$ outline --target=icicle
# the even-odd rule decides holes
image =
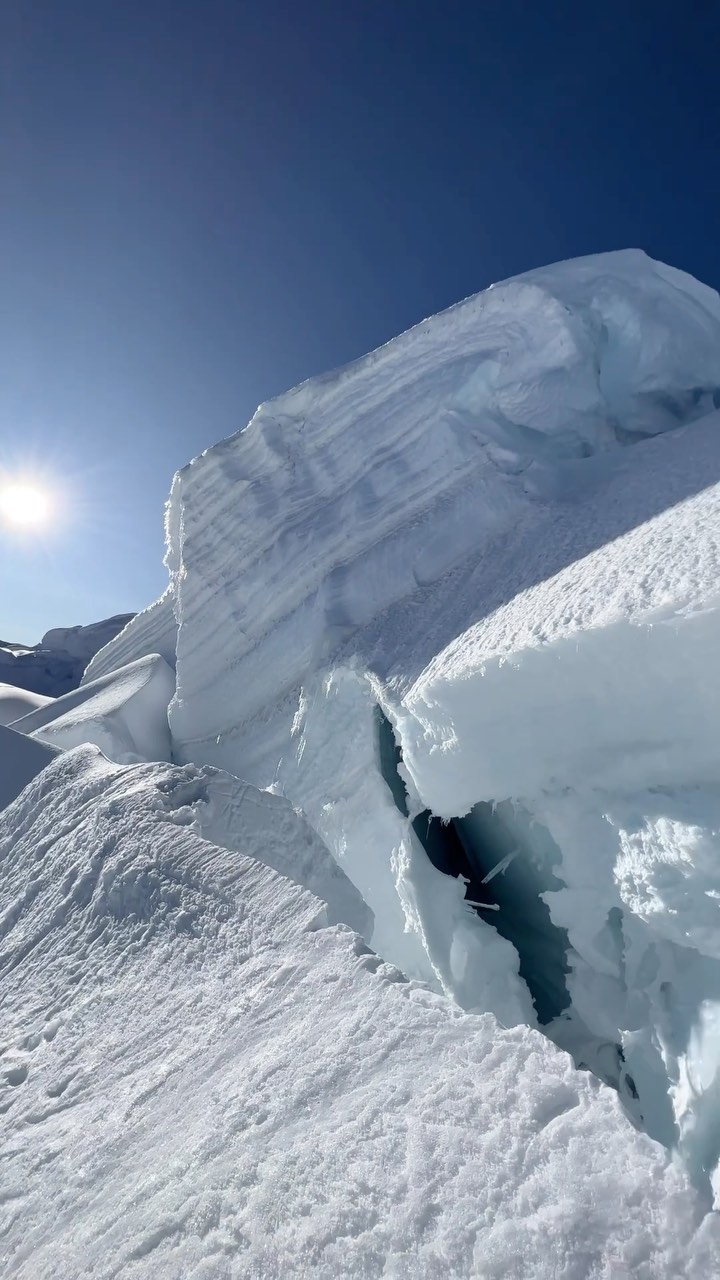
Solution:
[[[517,847],[502,858],[481,881],[482,884],[487,884],[497,875],[504,872],[520,851]]]

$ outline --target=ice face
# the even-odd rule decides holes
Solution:
[[[552,887],[561,887],[552,870],[561,857],[548,832],[536,832],[531,839],[527,814],[507,801],[500,804],[480,803],[466,817],[445,823],[425,809],[411,820],[413,829],[434,868],[445,875],[461,879],[465,887],[465,900],[504,938],[513,945],[518,955],[518,971],[531,995],[539,1023],[544,1026],[560,1016],[570,1003],[566,985],[568,940],[566,931],[554,925],[542,894]],[[403,759],[387,718],[378,707],[376,714],[381,772],[399,811],[408,816],[407,792],[399,771]]]

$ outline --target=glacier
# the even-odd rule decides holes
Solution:
[[[102,1179],[121,1188],[101,1225],[88,1190],[81,1194],[80,1245],[60,1179],[52,1192],[69,1269],[98,1249],[103,1230],[137,1274],[230,1257],[231,1274],[265,1274],[712,1275],[720,1265],[715,1208],[720,1206],[720,793],[716,728],[720,697],[712,660],[718,634],[720,463],[720,298],[693,278],[631,250],[560,263],[501,283],[422,323],[369,356],[261,406],[248,426],[195,459],[174,478],[166,515],[168,590],[91,658],[79,690],[14,720],[6,733],[62,748],[1,817],[13,881],[3,888],[10,975],[48,966],[66,991],[68,966],[91,991],[92,1022],[71,1037],[79,1078],[100,1077],[79,1094],[92,1123],[82,1140],[59,1104],[45,1104],[58,1151],[78,1141],[92,1164],[109,1097],[132,1114],[125,1079],[140,1049],[107,1042],[139,982],[148,986],[136,1023],[153,1081],[128,1144],[117,1127]],[[237,1075],[286,1058],[273,1007],[299,1050],[295,1067],[278,1067],[285,1109],[249,1182],[231,1183],[266,1138],[227,1117],[249,1106]],[[27,1040],[43,1033],[18,1029],[10,1043],[12,1116],[43,1115]],[[26,1247],[19,1207],[12,1228],[13,1267],[36,1275],[51,1266],[51,1238],[39,1224]],[[384,1109],[389,1133],[352,1179],[346,1166],[367,1128],[356,1090]],[[171,1170],[131,1201],[130,1169],[166,1148]],[[213,1061],[183,1048],[168,1026],[171,1006],[195,1043],[206,1031]],[[192,1161],[171,1113],[182,1107],[204,1152]],[[17,1025],[59,998],[17,994]],[[212,1098],[216,1146],[208,1145],[193,1095]],[[242,1030],[225,1029],[220,987],[244,1008]],[[424,1153],[408,1190],[400,1131]],[[279,1179],[282,1222],[268,1219],[269,1178]],[[274,953],[282,976],[260,990],[256,978]],[[224,922],[254,912],[248,944]],[[209,992],[203,1009],[194,998],[193,973],[207,971]],[[335,1035],[347,1062],[338,1076],[328,1047]],[[525,1180],[538,1168],[544,1188],[542,1205]],[[49,932],[29,922],[36,910],[59,922]],[[370,1065],[359,1026],[374,1027]],[[264,1091],[261,1127],[279,1101]],[[124,887],[111,911],[104,885]],[[103,973],[117,978],[103,1009]],[[325,1075],[309,1084],[313,1051]],[[322,1151],[317,1179],[308,1150]]]
[[[132,620],[133,614],[121,614],[90,625],[53,628],[45,634],[39,644],[32,646],[0,641],[0,715],[2,711],[1,685],[6,682],[12,687],[43,696],[55,697],[69,692],[80,683],[84,670],[94,655],[114,638]]]

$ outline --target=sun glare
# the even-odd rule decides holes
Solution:
[[[33,484],[14,482],[0,486],[0,516],[4,522],[13,526],[42,526],[47,522],[50,512],[50,501],[47,493]]]

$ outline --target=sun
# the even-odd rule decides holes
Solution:
[[[0,485],[0,515],[5,523],[15,526],[44,526],[49,518],[51,505],[48,494],[38,486],[23,482],[11,482]]]

